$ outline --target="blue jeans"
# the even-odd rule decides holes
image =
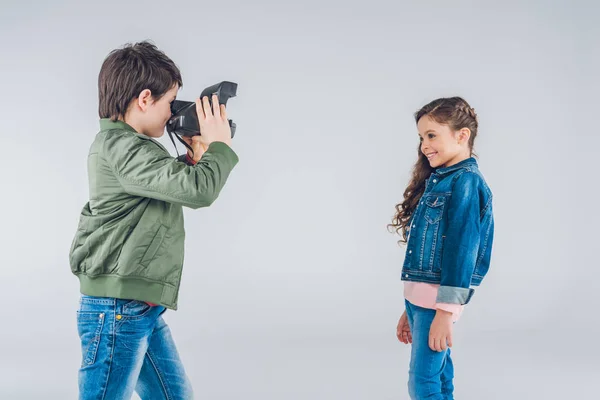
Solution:
[[[79,372],[79,400],[130,400],[135,390],[143,400],[184,399],[193,399],[193,394],[190,382],[186,375],[169,328],[161,316],[167,309],[161,306],[152,307],[141,301],[94,297],[82,295],[77,316],[77,322],[82,351],[82,363]]]
[[[442,352],[437,352],[430,349],[429,344],[429,334],[431,325],[436,313],[434,309],[428,309],[416,306],[406,300],[406,312],[412,335],[411,359],[410,363],[408,387],[411,399],[416,400],[426,399],[431,400],[453,400],[453,385],[454,371],[450,348]]]

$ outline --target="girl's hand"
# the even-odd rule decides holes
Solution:
[[[412,343],[412,336],[406,314],[405,310],[400,318],[397,327],[397,337],[400,342],[407,344]]]
[[[201,142],[200,135],[197,135],[192,137],[184,136],[180,136],[193,150],[193,154],[188,149],[188,156],[194,160],[194,162],[198,162],[206,150],[209,147]]]
[[[429,347],[434,351],[439,351],[437,352],[445,351],[448,347],[452,347],[452,330],[453,326],[452,317],[452,313],[444,310],[437,309],[436,314],[431,325],[429,335]]]

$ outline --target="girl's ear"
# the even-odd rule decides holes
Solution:
[[[469,128],[462,128],[462,129],[458,131],[457,137],[459,144],[465,142],[463,143],[468,143],[470,138],[471,132]]]

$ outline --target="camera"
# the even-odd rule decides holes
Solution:
[[[196,102],[174,100],[171,106],[171,111],[172,115],[166,126],[167,131],[170,135],[175,134],[181,136],[187,136],[189,137],[201,134],[196,108]],[[212,108],[212,95],[216,94],[218,98],[219,104],[226,105],[229,99],[236,96],[237,88],[237,83],[224,81],[206,88],[202,92],[200,96],[201,100],[204,96],[208,96],[210,104]],[[235,136],[236,124],[230,119],[228,119],[231,130],[231,138]]]

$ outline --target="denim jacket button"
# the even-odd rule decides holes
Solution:
[[[437,179],[433,179],[433,182],[436,183],[437,181]]]
[[[409,250],[409,254],[413,253],[412,252],[412,250]]]

